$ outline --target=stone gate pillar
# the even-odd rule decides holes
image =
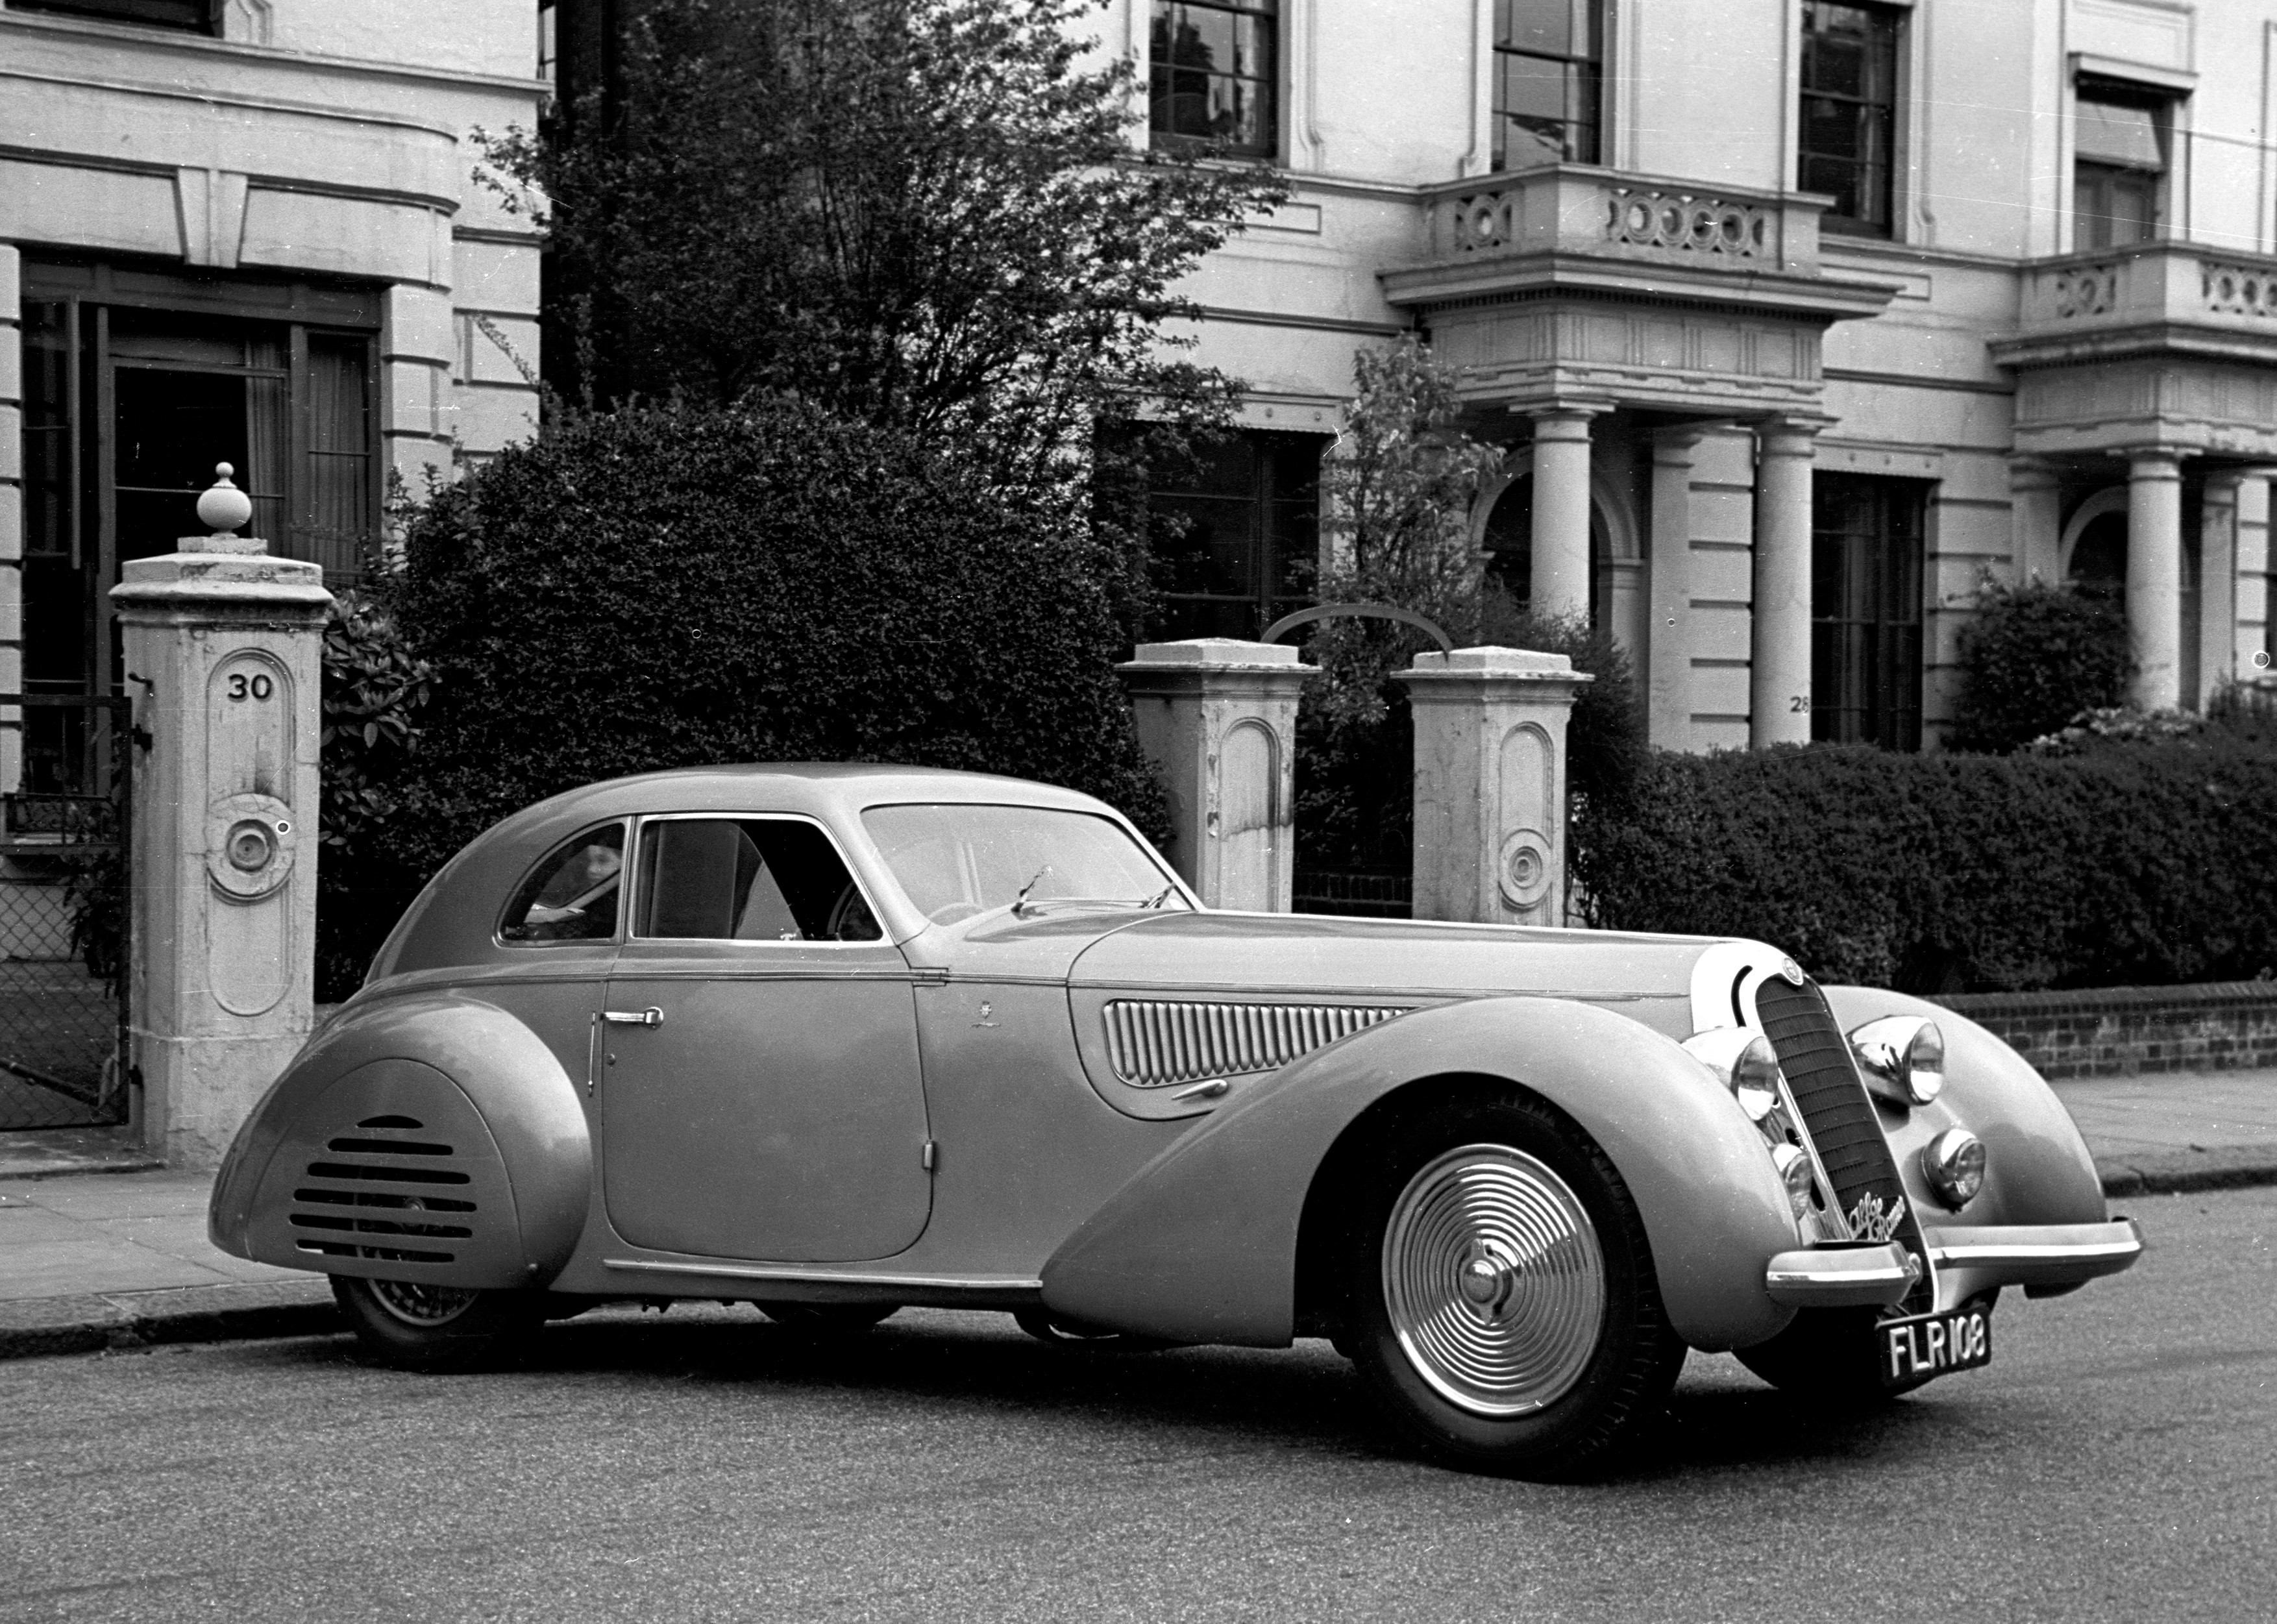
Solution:
[[[240,1125],[309,1032],[312,1017],[322,632],[330,599],[317,565],[268,556],[265,543],[233,533],[250,515],[250,502],[229,483],[225,463],[221,482],[199,499],[199,517],[224,534],[183,538],[175,553],[127,561],[111,594],[122,629],[127,690],[134,701],[130,983],[132,1058],[142,1079],[144,1142],[177,1166],[217,1166]]]
[[[1413,917],[1423,919],[1554,926],[1565,924],[1567,726],[1574,698],[1593,676],[1574,671],[1567,656],[1493,647],[1421,653],[1398,678],[1409,690],[1414,719],[1413,847]]]
[[[1296,648],[1225,638],[1139,644],[1133,660],[1118,667],[1131,698],[1139,742],[1162,774],[1173,827],[1165,854],[1210,907],[1257,911],[1290,911],[1293,873],[1293,761],[1297,707],[1303,683],[1317,668],[1301,664]]]

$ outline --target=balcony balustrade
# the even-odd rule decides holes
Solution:
[[[1442,263],[1536,254],[1580,255],[1745,271],[1774,270],[1812,275],[1818,267],[1818,216],[1830,200],[1809,194],[1779,194],[1634,175],[1590,167],[1556,165],[1519,172],[1474,178],[1431,188],[1425,195],[1430,258]]]
[[[2158,243],[2116,251],[2041,261],[2027,268],[2021,290],[2018,335],[1995,347],[2007,364],[2030,367],[2153,353],[2270,363],[2277,361],[2277,259],[2182,243]]]

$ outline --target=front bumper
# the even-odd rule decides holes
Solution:
[[[2058,1225],[1957,1226],[1925,1229],[1924,1239],[1930,1260],[1938,1269],[1967,1271],[1972,1291],[2013,1284],[2036,1290],[2065,1289],[2130,1268],[2143,1254],[2143,1239],[2133,1219],[2121,1218],[2099,1224]],[[1773,1301],[1797,1308],[1892,1305],[1902,1299],[1919,1274],[1919,1264],[1902,1247],[1892,1241],[1882,1246],[1838,1246],[1796,1249],[1774,1255],[1766,1268],[1765,1290]]]

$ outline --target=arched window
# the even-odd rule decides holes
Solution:
[[[1489,555],[1486,568],[1487,580],[1506,591],[1521,609],[1530,608],[1532,593],[1532,481],[1530,474],[1512,480],[1495,500],[1481,535],[1481,545]],[[1604,624],[1605,606],[1611,597],[1611,550],[1603,516],[1594,499],[1590,509],[1590,572],[1589,621],[1593,627]]]

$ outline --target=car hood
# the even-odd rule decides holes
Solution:
[[[1102,934],[1076,957],[1068,972],[1071,990],[1178,993],[1239,991],[1433,1002],[1490,995],[1533,995],[1624,1004],[1634,1017],[1679,1037],[1688,1034],[1692,969],[1714,939],[1607,932],[1215,911],[1154,916]]]

